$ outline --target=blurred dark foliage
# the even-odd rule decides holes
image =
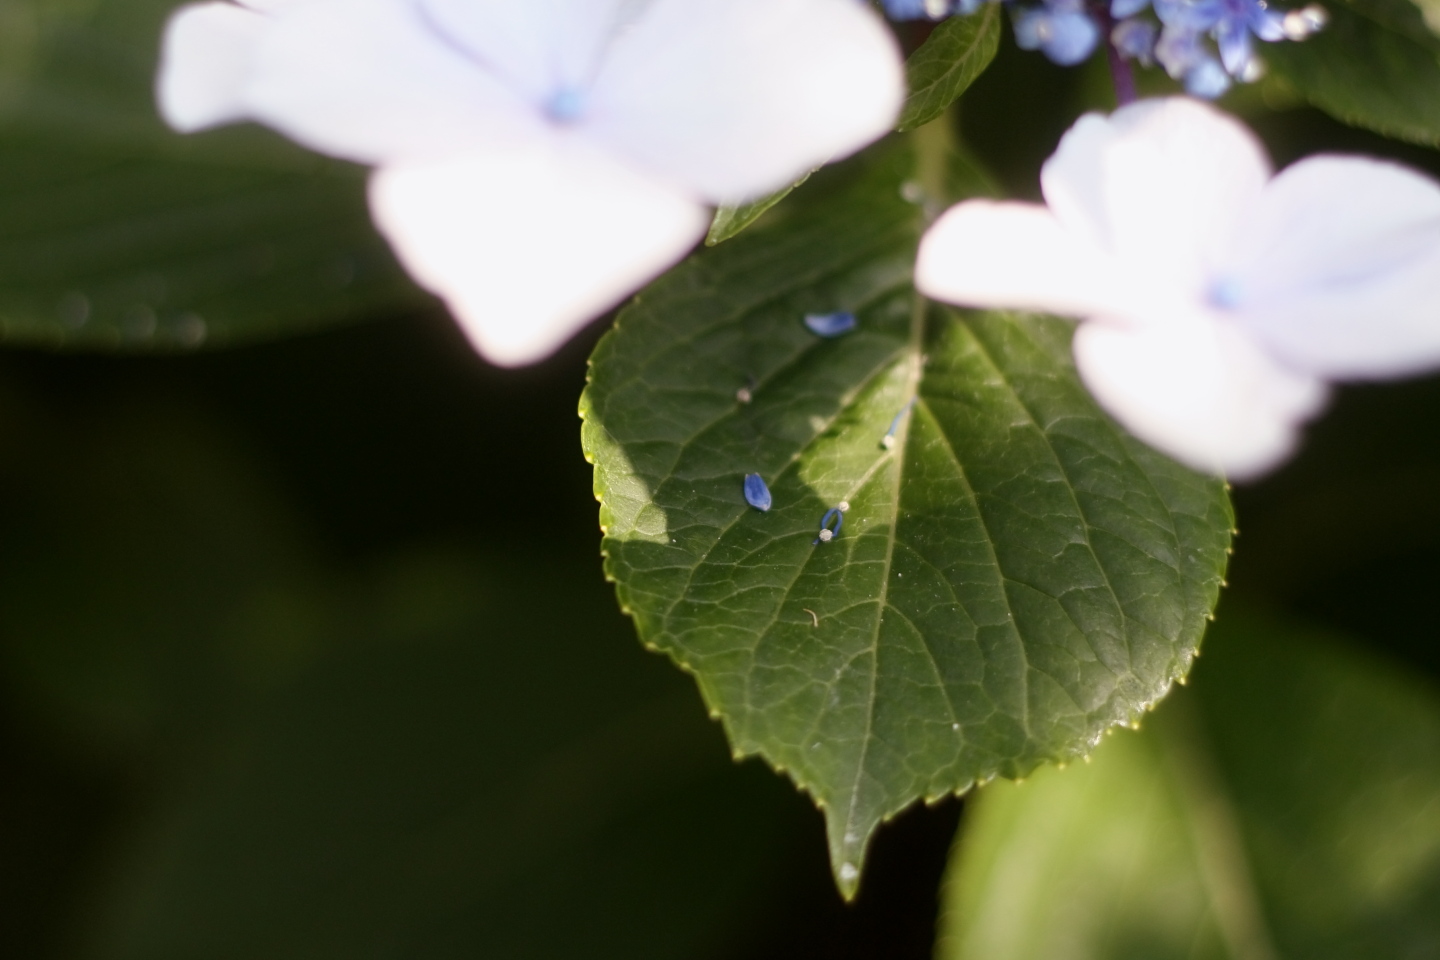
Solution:
[[[930,955],[939,880],[961,803],[913,809],[881,833],[857,903],[842,905],[830,880],[820,820],[805,798],[754,762],[733,766],[687,679],[638,647],[601,579],[589,466],[580,458],[575,405],[599,324],[541,367],[505,372],[480,363],[445,316],[403,316],[290,341],[184,358],[136,359],[10,351],[0,360],[0,950],[6,957],[567,956],[922,958]],[[1294,463],[1263,483],[1236,491],[1240,530],[1230,589],[1235,597],[1342,629],[1436,677],[1440,661],[1430,590],[1440,576],[1440,380],[1341,389]],[[1039,165],[1078,110],[1106,104],[1094,72],[1062,70],[1007,43],[960,108],[963,136],[1013,193],[1034,196]],[[1248,111],[1280,163],[1322,148],[1390,155],[1438,171],[1437,155],[1347,129],[1310,110]]]
[[[7,955],[37,957],[221,955],[280,956],[265,927],[335,955],[466,955],[467,944],[508,956],[569,956],[549,924],[572,925],[594,955],[642,956],[631,938],[654,939],[661,955],[696,956],[698,928],[708,956],[924,956],[929,948],[938,884],[960,803],[912,811],[892,827],[856,906],[844,906],[833,891],[820,820],[807,800],[753,761],[735,768],[687,679],[639,648],[600,574],[589,466],[579,457],[575,405],[597,328],[541,368],[502,372],[478,362],[446,316],[405,316],[284,343],[184,358],[132,359],[11,352],[0,363],[4,545],[0,545],[0,692],[0,941]],[[355,882],[417,825],[393,823],[384,807],[445,832],[492,753],[466,743],[535,722],[533,701],[576,686],[576,719],[647,693],[667,701],[657,726],[688,725],[690,739],[653,769],[616,764],[615,777],[655,779],[609,819],[618,836],[594,877],[573,848],[557,858],[547,883],[501,890],[505,932],[480,900],[495,889],[452,867],[407,879],[428,894],[443,888],[456,903],[449,912],[376,925],[376,880]],[[681,888],[724,911],[667,938],[660,903],[618,925],[596,921],[582,896],[548,899],[563,873],[638,897]],[[407,658],[376,668],[377,623],[399,617],[402,634],[459,628],[459,655],[404,681]],[[454,705],[490,696],[491,655],[464,647],[547,643],[542,671],[510,678],[511,708],[468,713]],[[666,810],[653,808],[680,755],[699,751],[709,778]],[[374,815],[378,819],[322,844],[313,832]],[[612,876],[616,848],[631,851],[642,877]],[[411,928],[428,922],[461,930],[440,944]],[[353,954],[346,925],[371,934],[368,953]],[[359,727],[378,715],[398,745]],[[281,744],[267,730],[277,713],[290,718]],[[468,623],[464,603],[498,603]],[[288,882],[310,888],[281,897],[265,892]],[[136,887],[169,906],[134,905]],[[540,815],[567,819],[573,812],[542,803]],[[258,752],[257,767],[233,760],[236,750]],[[575,803],[606,802],[603,783]],[[166,857],[196,860],[167,875]],[[390,703],[357,705],[360,689]]]

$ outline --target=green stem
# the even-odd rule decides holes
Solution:
[[[939,116],[910,133],[916,157],[916,178],[921,189],[927,220],[932,219],[951,202],[949,186],[949,171],[952,160],[958,148],[958,139],[956,135],[954,109],[953,105]]]

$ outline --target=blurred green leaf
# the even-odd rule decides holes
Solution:
[[[368,221],[362,170],[321,159],[254,127],[181,137],[165,128],[154,111],[152,87],[160,32],[172,0],[9,0],[0,9],[0,261],[0,337],[9,342],[84,349],[177,350],[281,336],[431,302],[410,283]]]
[[[85,955],[93,958],[220,957],[613,957],[634,960],[715,956],[751,932],[745,916],[759,916],[795,817],[789,798],[761,769],[736,770],[719,735],[670,671],[638,655],[594,570],[537,556],[471,557],[424,552],[375,572],[347,593],[327,655],[237,716],[207,763],[132,839],[136,853],[111,868],[105,918]]]
[[[906,131],[922,125],[937,117],[959,97],[992,61],[997,51],[1001,32],[1001,9],[998,3],[986,3],[973,15],[951,17],[938,25],[920,48],[911,55],[907,62],[908,95],[898,125],[899,130]]]
[[[1420,8],[1424,22],[1431,32],[1440,35],[1440,0],[1414,0],[1415,4]]]
[[[702,253],[642,293],[596,349],[582,409],[585,450],[594,463],[608,572],[646,645],[663,650],[697,678],[706,702],[724,721],[737,753],[761,755],[811,794],[827,815],[832,861],[843,893],[854,894],[866,845],[877,824],[920,797],[939,798],[997,774],[1020,777],[1038,764],[1085,753],[1109,725],[1128,721],[1185,673],[1218,590],[1232,519],[1223,485],[1183,469],[1128,437],[1094,407],[1070,365],[1070,324],[1042,317],[958,313],[917,299],[909,281],[923,211],[901,195],[916,167],[909,150],[893,144],[819,176],[776,226]],[[859,328],[838,339],[819,340],[801,324],[805,313],[853,310]],[[750,509],[742,498],[742,476],[755,471],[767,479],[775,500],[768,514]],[[824,512],[848,500],[841,537],[814,545]],[[893,420],[898,427],[893,450],[881,443]]]
[[[1313,105],[1350,124],[1374,130],[1385,135],[1433,147],[1440,146],[1440,38],[1427,25],[1419,7],[1410,0],[1338,0],[1324,4],[1331,20],[1323,30],[1302,42],[1282,42],[1265,45],[1263,56],[1276,74]]]
[[[1325,960],[1430,957],[1440,953],[1440,718],[1440,698],[1429,685],[1308,631],[1253,617],[1226,615],[1207,642],[1191,688],[1166,701],[1140,733],[1122,732],[1103,745],[1088,765],[1043,771],[1024,785],[998,784],[985,788],[969,809],[946,886],[940,960],[1054,960],[1167,960],[1171,958],[1307,958]]]

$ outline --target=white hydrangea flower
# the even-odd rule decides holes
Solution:
[[[873,13],[852,0],[240,0],[185,6],[172,17],[166,32],[158,84],[160,108],[169,124],[185,132],[246,119],[264,122],[314,150],[376,167],[369,186],[373,218],[417,281],[445,299],[480,352],[496,363],[518,365],[545,357],[591,319],[679,259],[705,234],[710,204],[739,203],[780,188],[818,164],[853,151],[890,130],[904,95],[903,65],[890,33]]]
[[[1327,154],[1306,159],[1273,176],[1263,147],[1241,124],[1200,101],[1174,98],[1135,103],[1108,117],[1087,114],[1072,127],[1042,170],[1043,205],[968,200],[946,212],[922,239],[916,283],[929,296],[958,304],[1049,312],[1081,318],[1073,347],[1079,374],[1101,405],[1143,441],[1199,469],[1245,480],[1274,467],[1293,451],[1300,425],[1321,411],[1328,381],[1393,378],[1440,366],[1440,185],[1393,162]]]

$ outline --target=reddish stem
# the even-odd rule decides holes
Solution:
[[[1135,102],[1138,98],[1135,79],[1131,65],[1120,53],[1107,36],[1106,45],[1107,56],[1117,101],[1117,106],[1123,106]]]
[[[1091,0],[1090,9],[1101,28],[1113,85],[1115,91],[1117,106],[1123,106],[1135,102],[1138,98],[1134,74],[1131,65],[1121,54],[1111,38],[1116,24],[1111,14],[1107,0]]]

